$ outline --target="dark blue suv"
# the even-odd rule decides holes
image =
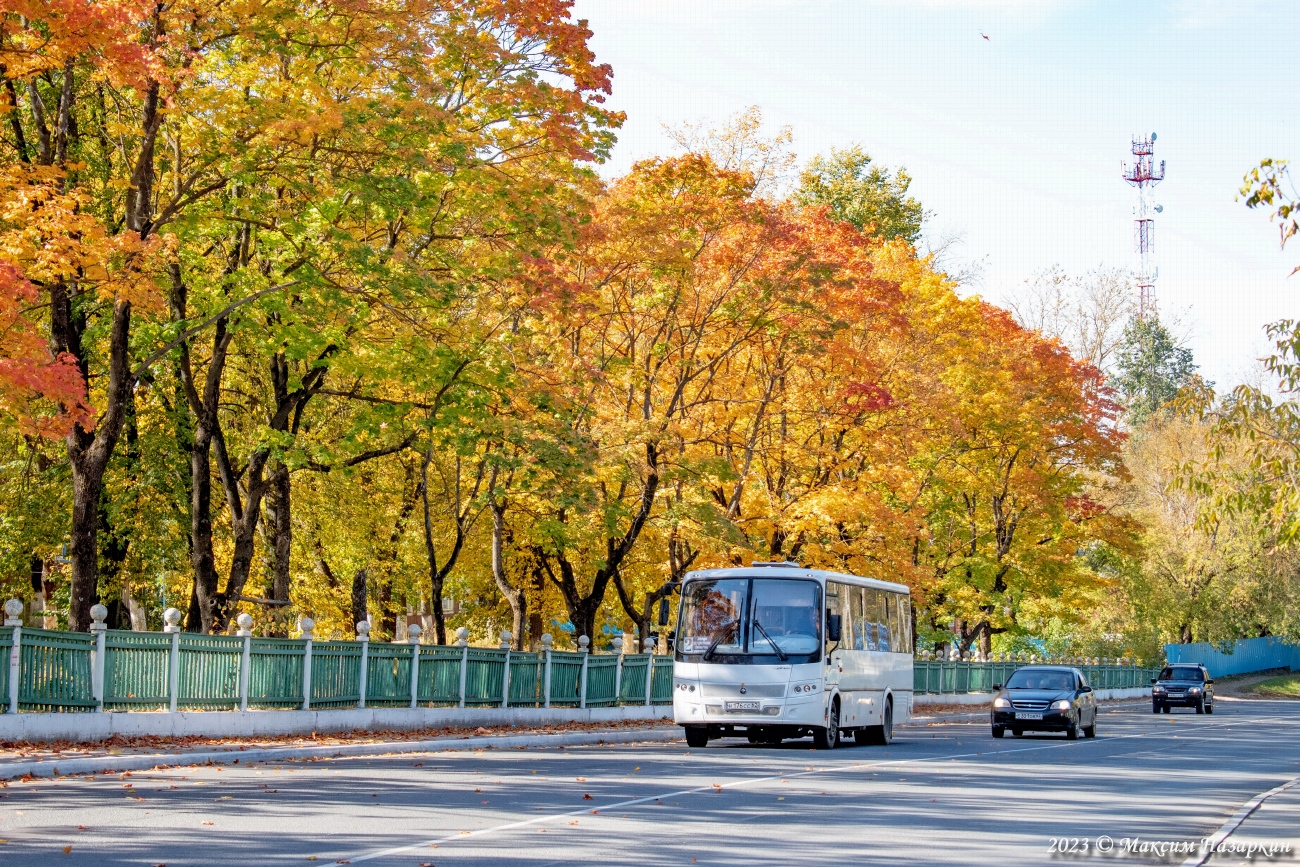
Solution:
[[[1198,714],[1210,714],[1214,713],[1213,688],[1214,682],[1205,667],[1199,664],[1173,664],[1162,669],[1158,678],[1152,679],[1152,713],[1169,713],[1172,707],[1185,707],[1194,708]]]

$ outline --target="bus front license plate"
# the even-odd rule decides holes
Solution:
[[[1044,718],[1042,713],[1033,713],[1017,712],[1014,717],[1018,720],[1035,720],[1040,721]]]
[[[726,711],[731,712],[756,711],[761,707],[758,701],[730,701],[725,703]]]

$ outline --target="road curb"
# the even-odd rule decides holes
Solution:
[[[535,747],[582,746],[604,744],[671,741],[683,737],[679,728],[657,728],[639,731],[574,732],[545,735],[494,736],[302,747],[208,750],[182,753],[84,757],[61,760],[56,758],[0,765],[0,779],[9,780],[25,777],[43,777],[145,770],[156,767],[284,761],[299,759],[318,759],[414,753],[492,749],[517,749]]]

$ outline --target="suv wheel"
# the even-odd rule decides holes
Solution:
[[[1152,707],[1152,713],[1157,714],[1161,712],[1162,708],[1161,704],[1158,702],[1153,702]]]
[[[1214,714],[1214,705],[1212,701],[1210,703],[1205,705],[1205,714]]]
[[[991,731],[992,737],[996,739],[1000,739],[1004,737],[1005,731],[1003,727],[997,726],[993,726]]]
[[[1202,714],[1206,713],[1205,708],[1204,700],[1202,699],[1197,701],[1195,708],[1197,714]]]

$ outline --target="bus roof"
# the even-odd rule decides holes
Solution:
[[[827,581],[834,581],[896,592],[910,595],[910,589],[907,585],[843,573],[808,568],[789,563],[759,563],[748,567],[733,567],[696,570],[687,574],[683,582],[701,578],[753,577],[790,578],[811,578],[823,584]]]

